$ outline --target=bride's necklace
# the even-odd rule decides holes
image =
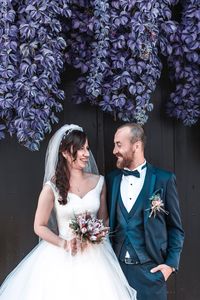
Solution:
[[[82,190],[80,185],[81,184],[77,185],[77,181],[74,180],[73,184],[70,184],[70,190],[74,193],[79,195],[82,194],[83,190]]]
[[[71,184],[70,188],[72,191],[80,193],[80,188],[77,186],[72,185],[74,186],[72,186]]]
[[[73,190],[76,190],[77,192],[81,192],[80,191],[79,187],[73,187]]]

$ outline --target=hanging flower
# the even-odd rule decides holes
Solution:
[[[92,104],[98,105],[103,111],[107,111],[125,121],[134,121],[144,124],[148,118],[148,114],[153,108],[151,101],[151,97],[156,87],[157,80],[160,78],[162,66],[160,59],[158,56],[159,48],[165,56],[171,51],[169,40],[165,38],[166,34],[165,31],[174,32],[176,27],[174,22],[171,21],[171,11],[169,6],[174,4],[178,1],[159,2],[151,1],[110,1],[102,0],[100,1],[94,1],[82,2],[78,4],[76,0],[71,2],[75,4],[72,10],[72,22],[73,32],[68,25],[69,40],[66,57],[68,62],[81,70],[85,75],[80,77],[77,83],[77,90],[74,98],[75,102],[88,101]],[[84,52],[84,56],[80,55]]]
[[[10,0],[0,0],[0,139],[4,139],[6,130],[12,135],[16,135],[20,143],[32,150],[38,150],[40,143],[51,130],[52,125],[58,121],[58,114],[62,109],[62,102],[64,98],[64,91],[59,88],[61,71],[63,70],[65,62],[80,70],[76,83],[77,89],[72,99],[77,103],[88,102],[93,105],[97,105],[104,111],[126,122],[133,121],[142,124],[146,123],[153,108],[152,96],[161,75],[162,67],[160,54],[166,56],[171,72],[171,78],[175,84],[167,108],[168,114],[182,120],[185,125],[195,124],[200,119],[200,85],[199,72],[200,58],[199,54],[200,32],[200,5],[198,0],[185,0],[182,5],[182,19],[180,23],[172,20],[172,7],[177,4],[178,0],[157,1],[151,0],[116,1],[100,0],[55,0],[51,1],[31,0],[24,1]]]
[[[2,0],[5,9],[1,12],[0,29],[5,33],[1,35],[0,46],[0,65],[2,69],[0,71],[0,118],[5,122],[9,132],[11,135],[16,134],[19,141],[31,150],[38,150],[40,142],[43,140],[46,133],[51,131],[51,125],[58,121],[56,113],[61,111],[62,107],[61,102],[64,98],[64,92],[58,88],[60,81],[60,73],[64,65],[64,51],[66,43],[61,34],[62,26],[58,16],[70,17],[70,11],[67,5],[67,1],[41,1],[37,0],[22,2]]]
[[[168,59],[169,64],[171,71],[171,80],[176,83],[175,90],[171,93],[167,109],[168,114],[171,116],[181,120],[184,125],[190,126],[194,124],[199,120],[200,116],[200,55],[199,51],[200,45],[200,4],[198,0],[187,0],[183,8],[182,19],[175,33],[170,36],[170,39],[172,51]]]

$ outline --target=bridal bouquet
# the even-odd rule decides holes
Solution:
[[[71,220],[69,225],[75,235],[79,238],[81,242],[100,243],[104,240],[109,231],[109,227],[105,227],[103,223],[103,220],[98,219],[92,216],[88,213],[87,213],[76,215],[75,218]]]

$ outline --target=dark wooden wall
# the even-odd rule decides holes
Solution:
[[[199,256],[200,250],[200,240],[199,236],[200,222],[200,186],[199,182],[200,168],[200,135],[199,124],[189,129],[167,117],[164,112],[164,108],[170,89],[170,84],[163,76],[153,97],[155,107],[145,128],[148,138],[146,150],[146,157],[148,161],[159,167],[176,172],[184,227],[186,235],[185,243],[181,261],[180,271],[169,279],[169,300],[200,300],[199,278],[200,262]],[[44,166],[44,158],[49,136],[42,144],[39,152],[31,152],[18,144],[15,139],[8,137],[0,143],[0,202],[1,206],[0,213],[0,281],[2,281],[5,277],[28,252],[36,245],[38,240],[33,231],[33,221],[38,195],[42,186]],[[64,105],[64,110],[60,117],[59,125],[53,128],[53,132],[65,123],[75,123],[83,126],[89,137],[90,144],[101,173],[109,172],[115,165],[115,160],[112,154],[114,132],[121,122],[115,122],[110,115],[104,114],[95,107],[91,107],[87,104],[77,106],[69,102],[73,89],[73,77],[70,81],[67,69],[62,79],[67,98]]]

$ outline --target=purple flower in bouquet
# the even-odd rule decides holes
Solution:
[[[104,226],[103,221],[103,220],[95,218],[95,217],[90,214],[90,213],[87,212],[82,214],[77,215],[74,219],[72,219],[70,223],[70,227],[73,231],[73,232],[76,236],[78,238],[82,241],[80,242],[100,243],[104,240],[109,231],[109,228]]]

